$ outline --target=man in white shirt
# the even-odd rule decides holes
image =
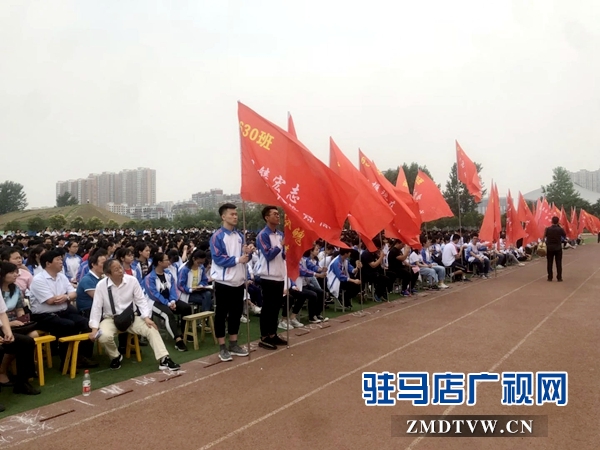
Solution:
[[[71,303],[76,297],[76,291],[62,271],[63,267],[63,260],[62,253],[58,250],[53,250],[43,254],[39,260],[44,270],[34,276],[30,289],[30,296],[31,320],[37,323],[37,329],[45,331],[59,338],[89,332],[88,322]],[[92,368],[97,367],[98,363],[92,360],[93,346],[92,342],[82,342],[80,345],[78,367],[85,368]],[[64,362],[68,345],[59,345],[62,371],[62,362]]]
[[[457,234],[452,236],[452,241],[443,246],[442,255],[442,262],[444,266],[450,268],[453,279],[459,278],[465,281],[470,281],[464,275],[465,268],[460,265],[459,262],[461,260],[464,247],[461,247],[459,251],[457,248],[460,238]]]
[[[134,320],[126,332],[133,333],[147,338],[149,343],[155,354],[155,358],[159,361],[159,370],[169,369],[175,371],[180,369],[179,365],[172,361],[155,324],[150,318],[152,311],[139,283],[135,277],[125,274],[122,266],[118,260],[112,259],[104,263],[104,271],[106,278],[98,282],[96,287],[89,321],[89,325],[91,329],[90,340],[99,339],[100,344],[104,345],[107,353],[111,358],[110,369],[120,369],[123,357],[119,352],[113,338],[118,331],[115,325],[113,316],[121,314],[133,303],[140,313],[134,316]],[[111,293],[114,305],[114,313],[110,299]]]

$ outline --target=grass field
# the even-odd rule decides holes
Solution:
[[[2,230],[5,223],[16,220],[20,222],[24,227],[28,220],[39,215],[43,220],[55,215],[63,215],[69,222],[80,215],[86,222],[93,217],[97,217],[104,223],[112,219],[120,225],[129,220],[128,217],[113,213],[105,209],[89,204],[31,210],[9,213],[0,216],[0,230]]]

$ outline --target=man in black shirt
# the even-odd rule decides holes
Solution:
[[[547,267],[548,281],[553,281],[553,261],[556,260],[557,278],[557,282],[562,282],[562,239],[567,237],[563,228],[558,225],[560,219],[556,216],[552,218],[552,225],[545,229],[544,240],[547,246]]]

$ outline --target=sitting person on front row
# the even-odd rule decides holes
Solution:
[[[98,282],[95,289],[89,324],[91,329],[90,340],[99,340],[100,344],[104,346],[111,360],[110,369],[120,369],[123,357],[117,349],[114,338],[118,330],[112,317],[123,313],[133,302],[140,315],[135,315],[132,323],[126,331],[147,338],[159,364],[159,370],[169,370],[176,371],[180,369],[180,365],[172,361],[161,337],[156,325],[150,318],[152,312],[139,283],[135,277],[125,274],[122,266],[117,259],[106,260],[103,267],[106,277]]]

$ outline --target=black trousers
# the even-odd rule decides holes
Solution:
[[[20,334],[13,334],[14,338],[14,342],[0,344],[0,362],[4,354],[15,355],[17,369],[16,380],[17,384],[28,382],[28,379],[34,377],[35,373],[34,357],[35,345],[34,339],[29,336]],[[4,338],[4,333],[0,329],[0,335]]]
[[[359,294],[362,285],[347,281],[341,281],[340,284],[340,293],[344,290],[344,297],[345,307],[351,307],[351,300]],[[341,294],[340,297],[341,300]]]
[[[547,251],[547,271],[548,279],[551,280],[553,279],[553,269],[554,261],[556,261],[556,265],[557,279],[560,280],[562,279],[562,257],[563,253],[562,249],[555,250],[548,248]]]
[[[297,315],[300,311],[306,301],[308,302],[308,314],[311,319],[322,312],[322,299],[319,299],[316,292],[304,286],[302,291],[298,291],[293,289],[289,290],[290,296],[290,304],[292,313]],[[282,317],[287,317],[287,296],[283,296]]]
[[[404,291],[414,288],[418,280],[419,274],[414,272],[411,269],[407,270],[402,268],[400,269],[396,269],[394,272],[397,278],[401,279],[401,290]]]
[[[174,339],[182,336],[182,329],[184,325],[183,317],[192,314],[192,306],[180,300],[175,302],[176,307],[175,310],[171,310],[169,306],[163,304],[157,301],[153,302],[152,310],[153,314],[160,316],[164,320],[168,332]],[[178,322],[174,314],[179,314],[181,318],[179,322]]]
[[[279,313],[282,303],[283,294],[285,285],[283,281],[277,281],[261,279],[261,283],[263,298],[263,304],[260,317],[260,327],[261,337],[274,336],[277,331]]]
[[[76,308],[69,304],[65,310],[54,313],[31,314],[31,320],[37,322],[37,329],[45,331],[54,336],[58,339],[62,337],[70,336],[82,333],[87,333],[91,331],[88,324],[88,320],[78,312]],[[89,340],[81,342],[79,348],[79,354],[83,357],[91,358],[93,353],[93,342]],[[68,347],[68,343],[61,345],[59,342],[59,352],[61,361],[64,361]]]
[[[375,288],[375,293],[379,298],[387,299],[387,294],[393,291],[393,285],[395,280],[397,276],[394,272],[390,271],[386,271],[385,276],[383,273],[375,272],[368,276],[362,278],[363,288],[366,283],[370,283],[374,284]]]
[[[224,338],[226,333],[226,322],[228,335],[237,335],[239,331],[241,317],[243,312],[244,294],[245,289],[243,284],[236,287],[230,286],[216,282],[215,285],[215,304],[216,304],[214,321],[215,323],[215,337],[220,338]]]

